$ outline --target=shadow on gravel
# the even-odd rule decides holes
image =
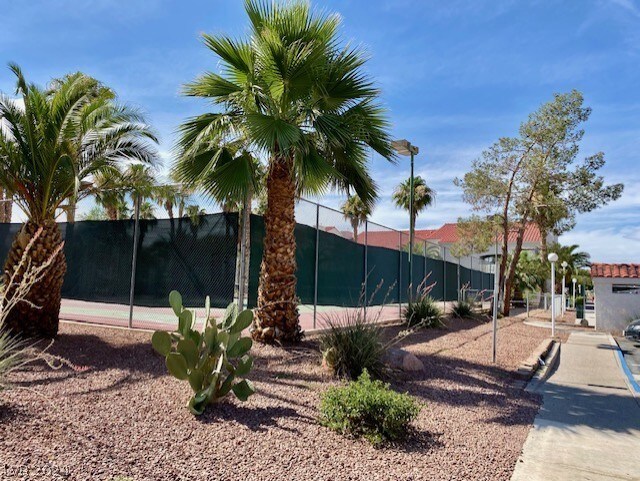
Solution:
[[[444,443],[439,439],[443,433],[433,433],[426,431],[412,430],[408,432],[404,442],[390,444],[392,445],[387,446],[388,449],[405,453],[419,453],[426,454],[430,451],[444,446]]]
[[[272,406],[267,408],[261,407],[247,407],[227,402],[222,402],[214,409],[207,410],[203,415],[196,419],[203,424],[215,424],[232,420],[249,428],[250,430],[260,432],[266,431],[270,428],[276,428],[295,433],[299,433],[299,430],[280,425],[278,421],[284,418],[293,418],[307,424],[315,423],[315,420],[307,416],[301,414],[294,409],[281,406]]]
[[[404,391],[427,402],[431,401],[456,407],[473,408],[477,406],[490,406],[501,414],[485,421],[499,423],[505,425],[526,425],[532,422],[539,408],[539,396],[533,395],[511,385],[513,373],[506,369],[438,355],[417,355],[425,365],[425,371],[401,383],[394,383],[397,390]]]

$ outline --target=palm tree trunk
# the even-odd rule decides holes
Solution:
[[[61,292],[66,266],[66,260],[62,250],[55,258],[49,267],[43,274],[40,280],[33,285],[26,297],[25,302],[21,302],[8,313],[6,320],[8,328],[14,332],[29,337],[54,337],[58,331],[59,315],[61,299]],[[41,226],[43,231],[27,255],[33,266],[40,266],[49,259],[62,242],[62,237],[58,226],[54,220],[48,220],[39,224],[28,221],[22,228],[14,240],[10,250],[4,267],[3,282],[6,287],[5,297],[9,299],[16,288],[8,285],[13,273],[20,267],[19,271],[13,280],[13,286],[21,282],[25,267],[24,263],[20,265],[26,246],[37,231]]]
[[[74,223],[77,209],[75,200],[69,198],[68,203],[68,205],[65,212],[66,214],[67,222],[70,223]]]
[[[11,194],[7,191],[0,189],[0,223],[10,223],[12,215],[12,198]]]
[[[265,227],[264,248],[258,293],[257,317],[252,335],[254,339],[263,342],[286,341],[299,341],[302,336],[297,305],[296,290],[296,267],[295,214],[295,196],[296,188],[292,173],[292,159],[279,157],[270,164],[267,180],[267,208],[264,218]]]
[[[118,210],[117,206],[113,205],[107,205],[105,208],[106,213],[109,220],[118,220]]]

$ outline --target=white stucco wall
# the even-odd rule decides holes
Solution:
[[[631,318],[640,318],[640,294],[627,294],[613,293],[612,288],[613,284],[640,284],[640,279],[593,278],[595,302],[596,329],[620,334]]]

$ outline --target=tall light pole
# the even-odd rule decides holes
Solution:
[[[492,360],[494,364],[496,363],[497,353],[497,328],[498,306],[500,286],[498,268],[498,261],[499,257],[498,252],[498,239],[496,234],[495,245],[494,268],[494,296],[493,301],[492,324]]]
[[[572,300],[572,305],[575,310],[576,306],[576,286],[577,280],[574,276],[574,278],[572,278],[573,289],[572,294],[573,299]]]
[[[558,255],[555,253],[550,253],[548,256],[548,260],[551,264],[551,311],[552,333],[552,338],[555,338],[555,319],[556,315],[555,304],[555,264],[558,260]]]
[[[412,290],[413,256],[414,234],[415,226],[413,225],[414,213],[414,160],[414,156],[419,153],[419,148],[413,145],[406,139],[392,141],[392,147],[401,155],[410,156],[410,181],[409,220],[410,224],[409,241],[409,252],[408,256],[409,264],[409,281],[408,285],[412,287],[409,290],[409,298],[412,299]]]
[[[566,305],[565,288],[566,270],[568,266],[568,264],[565,260],[561,263],[562,269],[562,288],[561,297],[562,301],[561,314],[563,317],[566,312]]]

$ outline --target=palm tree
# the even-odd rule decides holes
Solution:
[[[166,210],[170,219],[174,218],[173,208],[180,202],[178,187],[170,184],[165,185],[160,185],[155,188],[152,193],[152,196],[155,201]]]
[[[566,285],[570,285],[572,276],[582,269],[590,265],[590,254],[582,251],[578,251],[579,247],[578,245],[562,245],[556,242],[549,246],[549,252],[555,252],[558,256],[558,260],[556,264],[556,268],[559,275],[556,276],[556,287],[561,286],[562,282],[562,270],[561,263],[566,262],[568,266],[565,272],[565,281]],[[548,261],[545,261],[546,266],[549,266]],[[547,267],[546,272],[549,272],[549,267]]]
[[[6,284],[18,267],[26,245],[38,230],[42,229],[35,246],[28,254],[31,265],[41,265],[57,251],[62,241],[61,234],[55,220],[58,209],[68,200],[77,196],[78,187],[98,173],[125,160],[134,160],[149,163],[155,160],[155,152],[149,143],[157,141],[138,113],[116,103],[113,93],[105,88],[96,80],[81,73],[66,76],[58,80],[47,90],[27,83],[19,67],[13,64],[9,67],[17,79],[17,91],[24,103],[24,109],[7,97],[0,96],[0,119],[6,128],[0,130],[0,186],[15,194],[14,201],[27,216],[27,220],[11,246],[4,269],[4,281],[7,297],[12,293],[12,286]],[[38,283],[34,284],[25,302],[15,307],[7,316],[7,325],[14,331],[23,335],[53,337],[57,333],[62,283],[67,264],[61,250]]]
[[[155,214],[154,207],[152,203],[148,201],[143,201],[140,206],[139,215],[139,219],[148,220],[152,220],[156,219]]]
[[[151,170],[147,165],[141,164],[131,164],[123,175],[123,185],[125,189],[130,194],[133,204],[133,209],[134,217],[139,203],[141,208],[143,202],[152,197],[157,187],[154,176]]]
[[[184,217],[190,219],[192,225],[198,226],[200,222],[200,217],[206,214],[206,211],[198,205],[194,204],[190,205],[187,205],[185,210]]]
[[[360,225],[367,221],[367,219],[371,214],[371,207],[363,202],[356,194],[352,196],[349,196],[341,208],[346,220],[350,221],[353,231],[353,236],[354,242],[358,242],[358,229]]]
[[[116,167],[114,167],[95,174],[94,176],[92,191],[95,197],[96,203],[104,209],[109,220],[116,220],[129,217],[126,211],[124,217],[122,215],[122,206],[126,206],[125,198],[126,188],[124,184],[123,173]]]
[[[255,321],[252,332],[254,339],[266,342],[295,341],[301,338],[296,294],[295,221],[294,209],[296,197],[305,193],[318,194],[333,186],[343,190],[353,188],[365,204],[371,205],[376,197],[376,187],[367,170],[369,146],[386,159],[394,160],[385,112],[377,103],[379,93],[362,69],[367,58],[360,49],[340,45],[338,33],[340,16],[313,12],[307,2],[295,1],[281,4],[247,0],[245,6],[251,25],[250,38],[235,40],[223,35],[203,35],[204,43],[220,58],[221,74],[208,72],[185,87],[186,95],[207,98],[217,110],[187,120],[180,128],[179,155],[176,171],[180,181],[197,185],[216,199],[231,193],[238,198],[245,198],[250,190],[257,191],[257,176],[249,156],[243,155],[244,149],[263,153],[266,158],[267,209],[264,216],[265,234]]]
[[[13,207],[12,193],[4,189],[0,188],[0,223],[10,223],[12,216],[12,205]]]
[[[416,176],[414,179],[414,193],[413,214],[410,220],[410,229],[415,229],[415,225],[417,217],[426,207],[433,205],[436,195],[435,191],[428,186],[422,177]],[[411,179],[407,180],[398,185],[392,196],[394,203],[399,207],[409,212],[410,210],[410,195],[411,191],[410,186]]]

